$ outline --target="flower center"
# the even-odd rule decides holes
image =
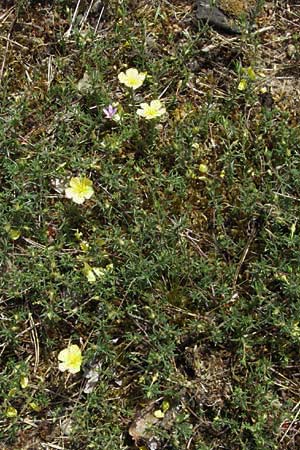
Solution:
[[[138,81],[135,77],[129,77],[128,81],[130,85],[134,86],[135,85],[139,82]]]
[[[149,107],[147,111],[147,115],[149,116],[153,116],[152,117],[157,115],[158,112],[156,108],[152,107]]]

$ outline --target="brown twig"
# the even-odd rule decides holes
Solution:
[[[13,29],[14,26],[16,21],[16,17],[15,17],[11,24],[6,40],[7,40],[6,44],[3,58],[0,70],[0,84],[1,86],[4,71],[5,65],[10,43],[11,42],[10,39]]]
[[[256,229],[255,225],[252,225],[252,229],[242,253],[241,257],[236,268],[235,274],[233,280],[233,291],[235,292],[238,279],[240,272],[245,260],[251,245],[256,235]]]

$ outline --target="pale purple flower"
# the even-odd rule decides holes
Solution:
[[[112,107],[114,106],[110,104],[107,108],[103,108],[103,113],[105,114],[105,118],[110,119],[112,119],[115,115],[117,112],[117,107]]]

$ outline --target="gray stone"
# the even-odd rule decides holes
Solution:
[[[257,2],[256,0],[215,0],[217,1],[209,0],[196,0],[197,9],[196,16],[201,22],[206,23],[220,31],[229,34],[240,34],[241,31],[237,23],[239,18],[243,17],[249,17],[252,10],[254,9]]]

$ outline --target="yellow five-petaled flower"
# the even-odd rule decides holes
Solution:
[[[143,117],[148,120],[154,119],[159,117],[166,113],[166,109],[165,108],[160,100],[153,100],[149,103],[151,104],[145,103],[140,104],[140,109],[137,110],[137,114],[142,117]]]
[[[58,356],[58,360],[61,361],[58,366],[60,371],[67,371],[71,373],[71,374],[75,374],[79,372],[81,368],[82,360],[82,356],[80,348],[75,344],[76,345],[71,345],[61,351],[60,352]]]
[[[94,192],[93,188],[93,184],[92,181],[85,177],[75,177],[70,179],[70,187],[66,188],[65,193],[66,197],[72,199],[75,203],[80,204],[82,204],[86,199],[90,199]]]
[[[139,73],[137,69],[133,68],[128,68],[125,73],[123,72],[119,73],[118,78],[121,83],[128,87],[133,89],[134,90],[140,87],[143,83],[146,77],[146,72],[141,72]]]

